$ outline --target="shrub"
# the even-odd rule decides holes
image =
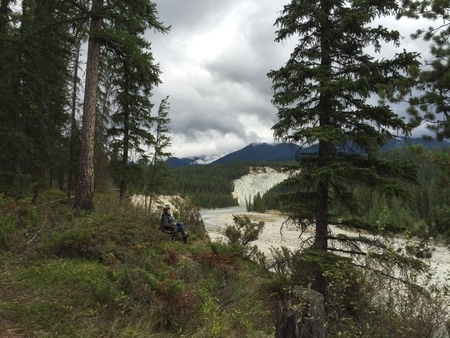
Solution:
[[[265,223],[262,221],[257,222],[252,222],[250,218],[246,216],[233,215],[234,225],[228,225],[225,229],[224,233],[227,238],[231,244],[239,244],[245,246],[249,243],[253,241],[257,240],[264,227]]]

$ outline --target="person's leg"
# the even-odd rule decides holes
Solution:
[[[179,222],[177,222],[177,230],[178,232],[182,232],[183,235],[187,234],[186,233],[186,228],[184,224],[185,223]]]
[[[182,232],[183,238],[184,241],[186,242],[188,238],[189,235],[188,234],[186,230],[186,229],[185,225],[181,222],[177,222],[177,230],[178,232]]]

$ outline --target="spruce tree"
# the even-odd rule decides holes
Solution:
[[[144,146],[154,144],[154,137],[151,132],[151,128],[156,118],[151,116],[153,105],[150,100],[152,87],[159,83],[159,76],[160,72],[158,66],[154,64],[151,52],[142,52],[151,46],[144,39],[129,39],[129,50],[126,59],[117,56],[111,53],[111,61],[112,77],[115,94],[113,98],[116,109],[112,114],[110,122],[112,126],[107,130],[111,141],[111,145],[121,157],[114,160],[113,167],[119,182],[120,192],[121,197],[125,196],[128,182],[132,179],[132,172],[129,164],[131,151],[142,158],[146,156]]]
[[[296,187],[296,191],[285,196],[284,209],[290,220],[304,228],[315,225],[315,239],[313,247],[319,253],[337,250],[353,254],[362,253],[357,243],[368,242],[361,237],[354,237],[353,243],[345,242],[350,246],[337,249],[329,245],[329,241],[341,241],[329,232],[329,225],[334,224],[377,233],[377,228],[363,221],[350,187],[355,182],[368,185],[373,189],[399,195],[405,194],[400,178],[416,180],[416,168],[405,162],[381,159],[380,148],[398,132],[410,133],[409,126],[383,100],[373,104],[369,99],[378,94],[393,96],[405,90],[411,83],[407,75],[409,68],[417,66],[416,55],[403,51],[390,58],[375,58],[376,53],[380,52],[382,43],[399,44],[400,36],[398,32],[372,23],[376,18],[390,15],[398,10],[397,3],[392,0],[373,1],[369,0],[336,1],[332,0],[292,0],[282,11],[275,23],[278,28],[275,41],[283,42],[291,38],[297,41],[288,61],[279,70],[273,70],[267,75],[272,79],[274,92],[273,101],[278,110],[276,124],[272,127],[275,138],[305,146],[316,145],[317,152],[309,153],[299,153],[295,168],[296,175],[286,182],[291,188]],[[326,291],[326,282],[322,272],[318,270],[313,288],[322,293]],[[353,218],[342,218],[331,210],[343,210],[334,205],[345,206]]]
[[[0,160],[2,167],[0,174],[0,189],[8,195],[18,197],[26,196],[32,193],[36,196],[42,186],[52,182],[52,178],[63,170],[63,162],[57,159],[67,150],[63,133],[69,117],[65,111],[67,101],[67,84],[69,80],[67,69],[67,56],[69,52],[69,29],[65,3],[52,0],[38,1],[26,0],[21,2],[21,13],[17,6],[14,13],[11,4],[7,1],[2,1],[0,19],[0,71],[2,75],[0,87],[0,123],[1,127]]]
[[[149,208],[151,209],[154,195],[161,194],[169,194],[171,192],[163,190],[168,188],[169,169],[166,161],[171,155],[167,148],[170,147],[172,139],[169,126],[170,120],[168,116],[169,110],[168,96],[161,101],[158,111],[158,115],[155,121],[156,125],[154,138],[155,140],[153,147],[153,154],[148,174],[148,191],[150,194]]]
[[[410,36],[415,39],[422,39],[430,44],[430,56],[425,61],[418,75],[418,82],[415,93],[418,94],[411,97],[409,101],[410,105],[409,112],[411,116],[412,123],[416,126],[423,124],[441,141],[450,138],[450,64],[448,61],[450,54],[450,26],[449,22],[450,16],[450,7],[448,3],[444,1],[438,1],[422,0],[416,1],[402,0],[403,9],[396,17],[400,18],[403,16],[420,20],[427,25],[426,29],[420,28]]]

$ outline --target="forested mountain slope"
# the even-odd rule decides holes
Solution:
[[[225,164],[237,161],[276,161],[280,162],[289,161],[293,161],[298,152],[311,153],[316,151],[316,146],[311,146],[303,148],[295,144],[289,143],[285,144],[277,143],[270,144],[266,143],[253,143],[241,149],[226,155],[209,164]],[[422,138],[409,138],[399,137],[399,138],[389,140],[387,145],[382,148],[382,151],[387,151],[398,148],[402,148],[408,145],[421,145],[430,150],[435,149],[442,149],[449,146],[449,142],[441,142],[434,140],[426,140]],[[172,157],[167,160],[168,165],[173,169],[186,166],[198,165],[198,161],[203,159],[200,157],[180,158]]]
[[[249,211],[264,212],[268,210],[280,210],[283,206],[278,198],[280,194],[288,192],[286,187],[278,183],[282,182],[280,170],[290,162],[239,161],[221,165],[188,166],[172,169],[173,181],[175,191],[201,208],[217,208],[245,204]],[[361,186],[356,186],[352,188],[358,200],[364,207],[364,220],[371,222],[383,223],[386,228],[395,232],[407,231],[418,236],[438,235],[450,238],[450,230],[445,225],[445,220],[450,218],[450,190],[446,183],[445,172],[435,163],[422,157],[414,151],[402,147],[384,152],[384,156],[407,159],[414,162],[419,168],[420,185],[407,184],[410,197],[407,201],[373,192]],[[242,185],[244,177],[250,177],[254,175],[254,179]],[[258,168],[260,174],[266,176],[257,176]]]
[[[238,161],[230,163],[219,165],[187,166],[174,169],[171,170],[172,178],[171,184],[173,187],[171,191],[180,194],[183,198],[188,198],[196,205],[202,208],[216,208],[232,206],[239,204],[238,199],[233,197],[234,185],[235,180],[250,173],[251,168],[260,168],[269,167],[278,172],[287,164],[285,162],[255,161]]]

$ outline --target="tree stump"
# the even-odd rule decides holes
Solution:
[[[324,313],[324,299],[323,295],[313,290],[298,287],[294,287],[294,290],[289,294],[287,298],[280,301],[278,308],[275,338],[325,338]]]

